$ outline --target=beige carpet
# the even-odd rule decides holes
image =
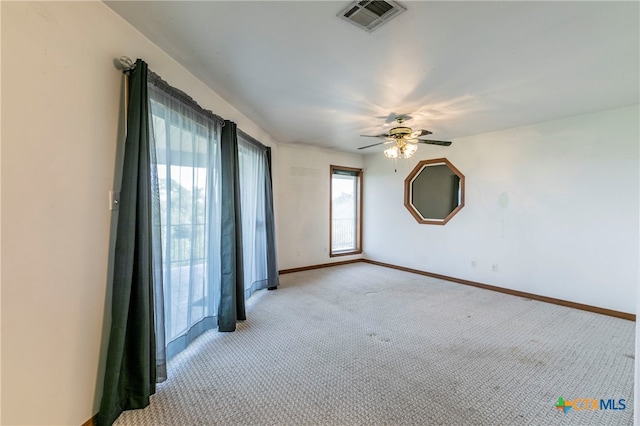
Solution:
[[[116,425],[528,425],[632,425],[633,411],[634,326],[632,322],[484,290],[363,263],[281,275],[281,288],[276,291],[260,291],[249,301],[248,318],[235,333],[208,332],[170,362],[169,380],[160,385],[148,409],[124,412]],[[554,407],[560,396],[566,400],[585,399],[625,399],[626,410],[559,410]]]

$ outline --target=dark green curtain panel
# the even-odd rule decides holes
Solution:
[[[234,122],[225,120],[221,133],[221,226],[221,294],[218,312],[218,331],[227,332],[235,331],[237,321],[246,319],[244,295],[244,284],[242,234],[238,154],[237,127]]]
[[[271,158],[271,148],[266,147],[265,163],[265,212],[267,252],[267,264],[268,280],[267,289],[274,290],[279,286],[279,278],[277,266],[275,243],[275,223],[273,205],[272,163]]]
[[[154,286],[152,224],[152,203],[149,116],[149,106],[147,88],[147,64],[138,59],[129,79],[129,98],[127,132],[124,153],[118,222],[115,246],[112,300],[112,318],[102,399],[97,421],[98,425],[111,425],[123,410],[143,408],[149,404],[149,396],[155,393],[156,375],[156,362],[154,320]]]

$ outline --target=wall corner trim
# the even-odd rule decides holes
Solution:
[[[558,305],[623,319],[631,321],[636,321],[636,315],[629,313],[598,307],[540,295],[491,285],[472,281],[419,270],[367,259],[361,259],[362,262],[412,273],[448,281],[456,283],[499,292],[506,294]]]
[[[286,269],[278,271],[280,275],[285,274],[322,268],[349,264],[356,263],[365,261],[359,257],[358,259],[354,259],[350,260],[319,264],[301,267]]]
[[[82,424],[81,426],[97,426],[97,418],[98,414],[96,412],[96,414]]]

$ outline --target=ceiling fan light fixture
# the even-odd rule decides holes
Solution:
[[[405,158],[410,158],[417,150],[417,145],[412,143],[407,143],[409,144],[406,144],[403,151],[404,157]]]
[[[399,151],[398,146],[395,145],[385,150],[384,151],[384,155],[388,158],[394,159],[398,158],[399,154]]]
[[[403,158],[407,159],[413,156],[417,150],[417,143],[445,146],[451,145],[451,141],[431,140],[417,138],[432,134],[430,130],[420,129],[415,131],[411,128],[403,125],[404,121],[411,119],[409,115],[397,115],[394,120],[398,124],[386,133],[375,135],[360,135],[366,137],[384,138],[386,142],[381,142],[374,144],[361,147],[357,149],[363,149],[384,144],[394,144],[384,151],[385,156],[392,159]]]
[[[398,142],[398,143],[384,150],[384,155],[388,158],[394,159],[401,158],[407,159],[414,155],[418,148],[416,144],[408,143],[402,143]]]

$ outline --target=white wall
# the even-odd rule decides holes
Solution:
[[[450,148],[421,146],[416,156],[408,162],[398,162],[398,173],[393,173],[393,163],[380,153],[365,156],[365,189],[364,253],[366,258],[454,277],[630,313],[636,313],[636,291],[639,275],[639,188],[638,107],[636,106],[459,139]],[[403,180],[418,160],[447,157],[466,176],[466,206],[444,226],[418,224],[403,205]],[[500,196],[509,198],[506,208],[499,204]],[[497,272],[491,270],[495,263]]]
[[[113,188],[118,134],[118,121],[122,75],[112,64],[113,59],[124,55],[143,58],[165,80],[194,97],[202,106],[238,123],[240,128],[275,149],[274,162],[277,168],[277,146],[269,136],[146,39],[101,2],[2,2],[2,346],[2,425],[79,425],[97,412],[101,392],[106,332],[109,325],[110,301],[107,290],[111,213],[108,209],[108,191]]]
[[[278,266],[280,270],[298,267],[343,261],[362,257],[361,255],[333,257],[329,257],[329,206],[330,196],[329,191],[330,165],[363,168],[363,156],[301,146],[280,144],[279,149],[278,186],[280,190],[280,196],[278,200],[279,212],[277,219]],[[366,185],[363,190],[366,198],[367,190]]]

